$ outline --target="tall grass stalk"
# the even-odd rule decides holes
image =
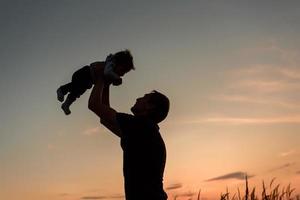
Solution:
[[[300,194],[292,196],[295,191],[295,188],[291,188],[291,187],[290,183],[287,187],[281,187],[280,183],[276,185],[275,182],[276,178],[272,179],[269,185],[266,185],[264,181],[262,181],[262,189],[261,196],[262,197],[258,198],[256,189],[254,186],[251,190],[249,187],[247,174],[245,177],[245,194],[241,194],[241,192],[239,188],[237,188],[237,195],[235,192],[231,197],[227,187],[226,189],[226,193],[225,194],[221,193],[220,196],[220,200],[300,200]],[[197,196],[197,200],[201,200],[201,189],[200,189]],[[175,195],[173,200],[176,200],[180,198],[180,196]]]
[[[260,199],[256,194],[256,190],[255,186],[252,190],[249,187],[248,182],[248,178],[246,175],[245,180],[246,184],[245,193],[243,197],[241,195],[239,188],[237,190],[238,195],[234,194],[231,198],[227,188],[225,195],[221,193],[220,200],[300,200],[300,194],[293,196],[293,192],[295,191],[295,188],[291,188],[291,187],[290,183],[287,187],[280,188],[280,184],[275,185],[275,178],[272,179],[270,183],[268,189],[264,181],[262,181],[262,190]],[[250,193],[248,192],[251,191]]]

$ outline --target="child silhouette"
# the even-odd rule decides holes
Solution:
[[[98,61],[90,64],[81,68],[73,73],[71,82],[61,86],[57,90],[57,99],[62,103],[61,107],[65,114],[68,115],[71,113],[70,108],[71,104],[85,92],[86,90],[91,88],[98,78],[103,77],[107,81],[111,83],[116,86],[122,84],[122,76],[134,68],[133,62],[133,58],[129,50],[125,49],[127,50],[116,52],[118,53],[108,55],[105,61]],[[64,95],[68,94],[67,98],[64,101]]]

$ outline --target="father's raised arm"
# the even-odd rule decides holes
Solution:
[[[120,137],[121,137],[121,132],[117,123],[116,118],[116,111],[112,108],[110,107],[109,98],[109,84],[106,84],[102,78],[101,78],[96,81],[96,82],[94,86],[90,95],[88,106],[88,108],[92,111],[100,118],[100,122],[107,128],[115,134]]]

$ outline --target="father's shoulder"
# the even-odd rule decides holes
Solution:
[[[121,127],[125,125],[126,124],[132,123],[135,119],[135,116],[134,115],[125,113],[117,112],[116,115],[116,120],[117,122]]]
[[[119,112],[117,112],[116,115],[116,117],[123,118],[133,119],[135,116],[131,114]]]

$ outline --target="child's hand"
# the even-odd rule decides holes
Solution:
[[[107,57],[105,61],[104,74],[104,78],[107,79],[105,80],[110,82],[114,85],[117,86],[122,84],[122,80],[119,75],[114,72],[115,66],[116,66],[113,59],[113,55],[111,54],[108,56]]]
[[[113,80],[112,84],[115,86],[118,86],[122,84],[122,78],[117,79]]]

